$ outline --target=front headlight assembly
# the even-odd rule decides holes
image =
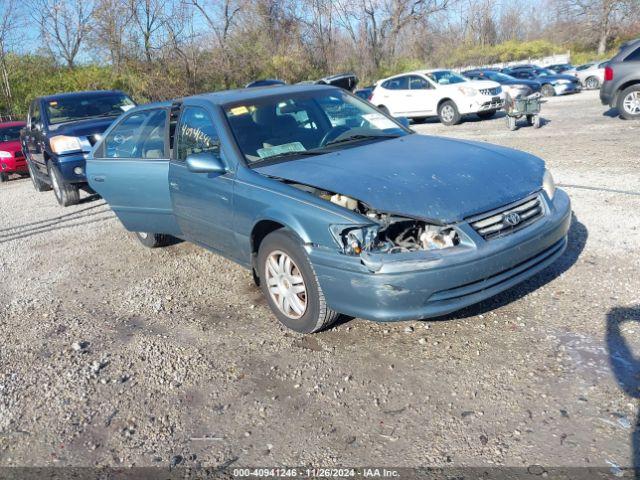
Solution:
[[[555,182],[549,170],[545,170],[543,178],[543,183],[542,187],[547,194],[549,199],[553,199],[555,194],[556,188]]]
[[[82,146],[79,138],[70,136],[59,135],[51,138],[50,141],[51,149],[56,153],[60,154],[74,152],[82,150]]]
[[[358,255],[363,252],[394,253],[404,253],[408,252],[440,250],[454,247],[460,244],[460,238],[456,229],[450,226],[441,226],[429,224],[424,221],[395,217],[384,225],[357,226],[333,225],[330,228],[332,235],[345,254],[352,255]]]

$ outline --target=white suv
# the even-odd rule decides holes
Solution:
[[[394,116],[402,116],[414,119],[423,119],[427,117],[437,116],[444,125],[454,125],[460,122],[464,114],[476,114],[481,118],[489,118],[504,105],[505,96],[499,83],[486,80],[470,80],[454,72],[447,70],[424,70],[393,76],[378,82],[373,92],[370,102]]]

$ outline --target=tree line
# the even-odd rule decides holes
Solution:
[[[622,41],[640,35],[640,0],[0,0],[0,112],[24,113],[30,99],[39,94],[90,88],[123,88],[140,101],[154,101],[207,91],[231,88],[259,78],[279,78],[290,83],[345,71],[353,71],[366,83],[403,70],[432,66],[462,66],[522,59],[571,50],[578,61],[590,57],[602,58]],[[32,39],[25,43],[25,32],[33,32]]]

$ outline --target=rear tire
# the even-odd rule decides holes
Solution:
[[[596,77],[590,77],[585,80],[585,85],[587,89],[591,89],[594,90],[600,88],[600,82],[598,78]]]
[[[314,333],[327,328],[337,320],[340,314],[332,310],[327,306],[325,298],[317,277],[305,251],[298,240],[289,230],[281,229],[268,234],[261,243],[258,252],[257,265],[261,288],[271,309],[279,321],[288,328],[300,333]],[[303,288],[305,291],[297,291],[294,287]],[[295,303],[297,312],[292,308]]]
[[[477,112],[477,116],[481,119],[487,119],[491,118],[495,115],[497,111],[495,110],[491,110],[487,111]]]
[[[459,112],[454,101],[448,100],[441,104],[438,108],[438,116],[441,123],[448,126],[456,125],[460,123],[462,117]]]
[[[0,172],[0,183],[4,183],[4,182],[8,181],[8,175],[4,172]]]
[[[35,190],[38,192],[42,192],[46,191],[51,190],[51,186],[40,178],[40,176],[36,169],[33,167],[31,161],[27,159],[27,165],[30,177]]]
[[[78,204],[80,200],[79,189],[76,185],[66,183],[59,170],[55,165],[49,164],[49,175],[51,180],[54,193],[59,204],[64,207],[70,206]]]
[[[168,235],[146,232],[135,232],[136,237],[137,237],[141,244],[149,248],[156,248],[166,246],[170,241],[172,237]]]
[[[640,83],[627,88],[618,95],[617,102],[617,109],[621,117],[627,120],[640,120]]]
[[[546,84],[541,87],[541,94],[545,97],[550,97],[555,96],[555,90],[552,85],[548,84]]]

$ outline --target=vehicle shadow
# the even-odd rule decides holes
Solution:
[[[638,401],[637,407],[638,411],[637,416],[633,424],[633,430],[631,434],[631,451],[632,465],[636,475],[631,477],[640,480],[640,352],[636,351],[636,356],[621,333],[621,325],[635,323],[634,328],[640,328],[640,304],[630,308],[620,307],[612,308],[607,315],[607,323],[606,340],[610,363],[612,371],[622,391],[630,397]]]
[[[588,237],[588,231],[585,225],[580,222],[573,213],[568,236],[568,244],[564,254],[551,265],[530,279],[493,297],[450,314],[432,319],[437,321],[459,319],[476,316],[501,307],[520,299],[550,282],[568,270],[575,264],[585,247]]]
[[[604,112],[603,111],[603,116],[606,116],[612,118],[617,118],[619,117],[619,113],[617,109],[615,108],[610,108],[610,109]]]
[[[103,202],[78,210],[62,215],[20,225],[7,227],[0,229],[0,244],[58,230],[99,222],[113,218],[110,208]]]

